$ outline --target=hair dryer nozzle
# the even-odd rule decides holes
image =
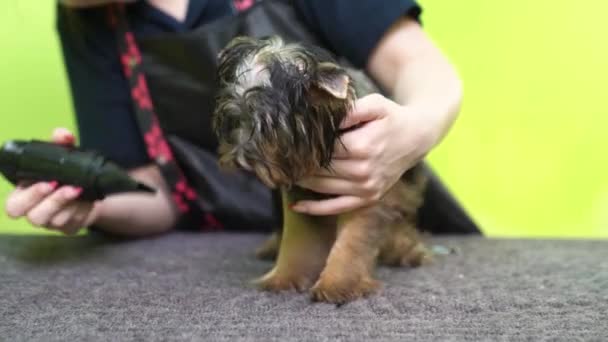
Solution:
[[[149,186],[142,183],[138,183],[137,186],[137,190],[139,191],[151,193],[156,193],[156,189],[153,188]]]

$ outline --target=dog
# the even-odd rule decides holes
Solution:
[[[296,290],[301,292],[309,291],[313,300],[341,304],[376,293],[382,284],[372,276],[377,263],[393,266],[418,266],[432,261],[432,255],[421,240],[421,236],[416,226],[416,214],[422,203],[427,180],[419,165],[406,172],[378,203],[372,206],[333,216],[314,216],[299,214],[289,209],[290,205],[301,199],[320,199],[328,197],[297,186],[297,181],[314,174],[323,168],[330,169],[335,144],[340,142],[341,131],[340,125],[358,98],[379,91],[363,72],[341,65],[332,54],[319,47],[302,43],[286,43],[278,36],[259,39],[237,36],[219,54],[217,71],[218,91],[213,119],[213,127],[219,143],[219,163],[226,170],[240,168],[253,173],[270,188],[280,189],[283,208],[283,227],[256,252],[260,258],[276,259],[273,269],[255,281],[261,289],[273,291]]]

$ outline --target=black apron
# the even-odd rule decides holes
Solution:
[[[136,43],[141,53],[141,69],[145,77],[158,122],[179,167],[192,188],[198,196],[196,215],[212,216],[222,226],[232,230],[260,230],[277,228],[281,225],[279,193],[270,190],[248,172],[225,173],[218,168],[216,151],[219,144],[212,130],[212,115],[215,103],[217,56],[223,47],[236,36],[245,35],[259,38],[279,34],[286,42],[299,41],[324,46],[323,42],[309,29],[289,0],[266,0],[257,2],[254,6],[236,16],[226,17],[188,32],[156,35],[138,39]],[[430,178],[424,204],[419,213],[420,227],[433,233],[480,233],[476,225],[429,167],[423,165]],[[194,220],[186,220],[184,225],[193,225]],[[173,177],[169,171],[165,177]]]

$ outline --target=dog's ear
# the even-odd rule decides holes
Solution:
[[[321,89],[338,99],[346,99],[348,96],[349,88],[351,80],[345,70],[336,64],[324,62],[326,63],[320,63],[318,67],[318,78],[316,81],[316,85]]]

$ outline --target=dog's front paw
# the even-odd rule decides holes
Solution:
[[[353,276],[345,277],[332,277],[324,273],[317,282],[311,289],[311,294],[313,301],[324,302],[338,304],[344,304],[373,294],[379,290],[381,286],[380,282],[371,278],[366,276],[362,277]]]
[[[311,287],[313,280],[304,275],[295,273],[278,272],[276,268],[255,281],[254,279],[254,284],[262,290],[274,292],[287,291],[294,291],[303,292],[307,290]]]

